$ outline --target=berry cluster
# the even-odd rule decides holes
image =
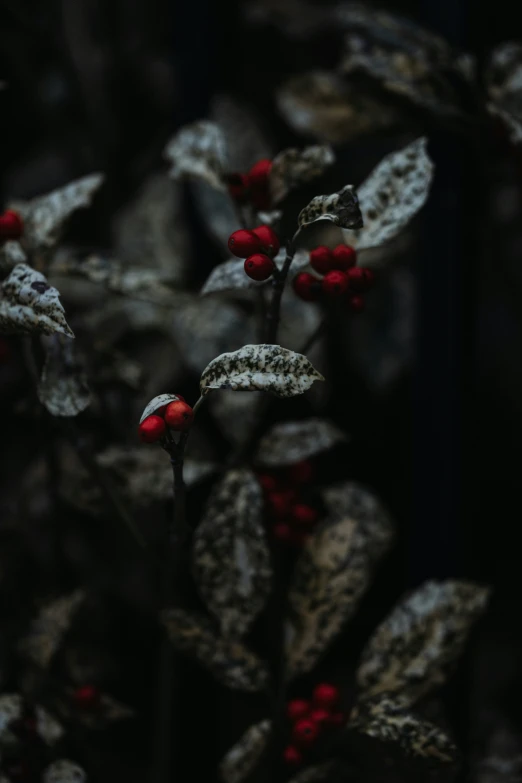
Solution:
[[[256,281],[265,281],[277,270],[273,258],[279,252],[280,246],[279,239],[271,227],[266,225],[262,225],[252,230],[242,229],[234,232],[229,238],[228,245],[231,252],[239,258],[245,258],[244,269],[247,276]]]
[[[265,505],[269,522],[273,524],[273,535],[280,541],[298,547],[305,543],[318,520],[320,516],[319,510],[309,502],[304,488],[311,481],[314,472],[312,463],[307,460],[295,464],[282,471],[258,474],[258,480],[265,493]]]
[[[181,395],[176,395],[178,399],[158,409],[155,414],[149,416],[141,422],[138,429],[138,433],[141,441],[145,443],[153,443],[158,441],[165,433],[167,427],[175,431],[185,431],[190,428],[193,420],[193,410],[185,401]]]
[[[0,214],[0,242],[11,240],[18,240],[22,236],[23,228],[23,223],[22,219],[18,213],[12,210],[6,210],[4,213]]]
[[[270,209],[271,201],[269,182],[269,175],[272,165],[271,159],[261,159],[245,174],[241,173],[232,173],[227,176],[227,182],[230,195],[237,203],[242,204],[249,202],[258,210]]]
[[[284,749],[284,760],[290,766],[299,766],[303,760],[303,753],[314,745],[320,736],[330,729],[342,726],[346,719],[345,714],[338,709],[340,695],[338,689],[330,683],[321,683],[314,688],[312,700],[295,699],[287,703],[287,716],[291,724],[291,744]]]
[[[313,270],[324,277],[321,279],[312,274],[305,272],[299,274],[294,278],[293,285],[295,293],[302,299],[306,301],[317,301],[323,296],[330,298],[347,298],[350,309],[354,312],[361,312],[364,308],[364,299],[362,295],[370,289],[374,282],[374,276],[371,270],[356,266],[356,251],[352,247],[345,245],[340,245],[332,250],[324,246],[319,246],[310,252],[310,264]]]

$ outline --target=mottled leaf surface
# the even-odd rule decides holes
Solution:
[[[242,736],[223,757],[219,767],[220,778],[226,783],[240,783],[247,777],[257,764],[266,746],[271,727],[270,720],[264,720],[249,727]]]
[[[61,759],[54,762],[45,769],[42,779],[43,783],[85,783],[87,780],[87,774],[79,765],[72,761],[65,759]]]
[[[257,345],[247,345],[235,352],[222,354],[212,361],[203,372],[200,381],[201,393],[205,394],[214,389],[231,389],[237,391],[267,391],[281,397],[291,397],[303,393],[308,390],[315,380],[325,380],[311,364],[306,357],[277,345],[261,344]]]
[[[74,343],[61,335],[57,334],[45,339],[46,358],[37,391],[39,400],[53,416],[62,417],[69,417],[77,415],[88,407],[91,401],[91,396],[85,373],[75,354]]]
[[[392,537],[392,528],[388,515],[376,498],[363,488],[351,483],[331,489],[324,499],[330,514],[305,545],[296,564],[289,592],[289,614],[286,635],[287,673],[291,677],[310,671],[346,621],[352,616],[369,584],[376,562],[390,544]]]
[[[263,502],[261,489],[253,473],[247,469],[229,471],[214,489],[210,497],[201,522],[194,535],[193,562],[193,571],[196,583],[208,607],[217,619],[223,636],[237,638],[242,637],[263,607],[270,592],[271,582],[270,557],[263,524]]]
[[[172,642],[176,648],[193,656],[221,682],[229,688],[247,692],[261,691],[267,686],[269,678],[268,671],[265,664],[241,643],[235,640],[224,639],[217,634],[206,617],[188,613],[181,609],[169,609],[160,614]]]
[[[20,640],[18,649],[21,655],[42,668],[47,667],[51,661],[72,621],[74,615],[85,597],[85,593],[79,589],[69,595],[62,597],[44,605],[32,623],[28,634]]]
[[[276,467],[290,465],[317,455],[331,448],[345,439],[344,434],[333,424],[328,420],[317,418],[312,418],[300,421],[289,421],[276,424],[262,437],[255,457],[256,463],[263,467]]]
[[[486,87],[490,99],[487,105],[488,111],[492,114],[498,116],[506,125],[512,142],[516,144],[522,142],[522,44],[515,42],[508,42],[499,46],[492,52],[485,75]]]
[[[244,260],[235,258],[224,262],[213,269],[201,291],[201,296],[226,291],[256,289],[265,286],[268,282],[256,282],[246,275],[244,268]],[[300,250],[295,253],[289,272],[289,280],[309,265],[309,252]],[[286,253],[283,249],[274,259],[276,265],[280,270],[285,262]]]
[[[184,127],[176,135],[168,144],[165,150],[165,156],[171,163],[170,176],[175,179],[183,177],[192,177],[202,179],[214,188],[220,190],[226,190],[224,175],[227,157],[226,142],[222,131],[217,124],[209,121],[203,120]]]
[[[11,240],[0,244],[0,272],[4,274],[8,272],[18,264],[27,264],[27,256],[21,245],[18,241]]]
[[[273,201],[276,205],[291,191],[321,175],[328,167],[334,163],[335,155],[331,147],[318,145],[301,149],[295,148],[289,148],[279,153],[273,160],[269,175],[269,183]]]
[[[316,196],[311,201],[300,213],[298,217],[298,226],[303,227],[309,225],[319,220],[327,220],[344,229],[360,229],[363,224],[357,193],[352,185],[347,185],[340,192],[329,195]]]
[[[75,337],[66,321],[64,310],[59,298],[59,293],[56,288],[50,286],[44,275],[24,264],[17,264],[2,284],[0,298],[0,331],[4,333],[29,334],[36,332],[50,335],[56,333],[61,333],[68,337]]]
[[[429,581],[404,598],[376,630],[363,650],[357,676],[361,701],[383,693],[394,693],[404,706],[409,706],[445,681],[452,666],[461,654],[472,626],[485,610],[489,593],[488,589],[470,582],[450,580],[442,582]]]

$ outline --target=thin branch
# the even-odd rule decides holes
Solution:
[[[276,344],[280,318],[281,302],[288,273],[296,251],[296,240],[301,229],[298,229],[291,240],[288,242],[285,260],[282,268],[278,275],[274,275],[273,284],[273,293],[267,314],[266,335],[266,342],[269,344]]]

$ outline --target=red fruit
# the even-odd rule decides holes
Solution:
[[[142,421],[138,429],[140,440],[145,443],[153,443],[159,440],[166,430],[165,422],[159,415],[151,415]]]
[[[339,701],[339,691],[335,686],[328,683],[322,683],[317,685],[313,692],[313,702],[316,706],[329,710]]]
[[[290,482],[300,485],[308,483],[313,478],[314,470],[312,463],[308,460],[304,460],[294,464],[288,470],[288,478]]]
[[[307,746],[314,744],[318,737],[319,733],[318,725],[308,718],[301,718],[294,725],[292,736],[293,739],[298,745]]]
[[[23,231],[23,221],[19,214],[13,210],[7,210],[2,214],[0,216],[0,238],[4,240],[15,240],[21,238]]]
[[[345,724],[347,720],[346,715],[339,711],[337,711],[329,714],[327,724],[333,727],[339,727]]]
[[[332,297],[338,297],[344,294],[348,289],[349,283],[347,275],[343,272],[335,270],[327,273],[323,279],[322,284],[322,289],[325,294]]]
[[[297,296],[306,301],[316,301],[319,299],[321,291],[321,282],[311,274],[303,272],[293,278],[293,287]]]
[[[256,253],[247,258],[244,263],[244,269],[247,276],[256,281],[265,281],[272,275],[275,268],[275,265],[272,259],[267,255],[260,253]]]
[[[289,719],[293,722],[303,717],[307,717],[311,707],[311,705],[309,701],[301,699],[295,699],[288,702],[287,707],[287,715]]]
[[[295,767],[300,766],[303,760],[302,754],[296,747],[292,746],[287,746],[285,749],[283,754],[285,763],[290,766]]]
[[[258,237],[262,244],[262,251],[274,257],[279,251],[280,247],[280,243],[277,235],[271,227],[266,225],[262,225],[254,229],[253,228],[253,233]]]
[[[310,264],[315,271],[324,275],[333,269],[333,262],[332,252],[327,246],[319,246],[310,252]]]
[[[365,308],[365,299],[361,296],[352,296],[349,300],[349,306],[352,311],[356,313],[362,312]]]
[[[331,268],[336,270],[345,271],[355,266],[357,255],[355,249],[347,245],[338,245],[332,252],[332,263]]]
[[[323,708],[316,708],[309,713],[309,719],[316,723],[321,729],[324,725],[328,724],[331,716],[327,710]]]
[[[289,490],[287,491],[278,491],[269,493],[267,499],[271,512],[277,517],[285,517],[289,512],[295,499],[295,493]]]
[[[231,197],[238,202],[245,202],[248,197],[248,179],[246,175],[238,173],[231,173],[226,178],[229,192]]]
[[[251,231],[243,229],[233,232],[229,238],[228,243],[229,250],[236,256],[240,258],[246,258],[252,254],[260,252],[261,248],[261,243],[258,237]]]
[[[248,173],[248,181],[251,187],[255,187],[267,184],[268,178],[272,165],[272,161],[269,159],[261,159],[251,167]]]
[[[74,692],[73,699],[77,707],[81,709],[93,709],[99,706],[101,698],[101,692],[96,686],[90,685],[85,685],[77,688]]]
[[[291,512],[292,520],[300,526],[306,527],[310,527],[317,521],[318,513],[316,509],[304,503],[298,503],[293,506]]]
[[[165,422],[170,428],[176,431],[184,431],[190,428],[193,421],[194,416],[192,408],[187,403],[180,400],[176,400],[168,404],[165,413]]]
[[[356,293],[364,293],[372,287],[374,280],[374,275],[371,270],[360,267],[355,267],[347,271],[349,286],[349,291]]]
[[[291,540],[292,536],[292,531],[288,524],[284,523],[277,523],[274,527],[274,535],[277,540],[286,542]]]
[[[278,482],[276,478],[269,474],[257,474],[258,481],[262,488],[266,492],[272,492],[276,491],[278,486]]]

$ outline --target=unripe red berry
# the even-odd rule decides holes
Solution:
[[[291,512],[292,520],[301,527],[310,527],[317,521],[318,513],[316,509],[304,503],[298,503],[293,506]]]
[[[287,523],[280,522],[275,525],[273,530],[275,538],[280,541],[287,542],[291,540],[292,536],[292,532],[290,527]]]
[[[243,229],[239,229],[231,234],[228,241],[228,246],[231,252],[236,256],[240,258],[246,258],[252,254],[261,251],[261,243],[258,237],[251,231]]]
[[[256,187],[254,186],[264,185],[267,181],[272,165],[272,161],[269,159],[261,159],[252,166],[248,173],[248,181],[251,186]]]
[[[176,400],[168,404],[168,405],[165,411],[165,422],[170,428],[176,431],[185,431],[190,428],[193,421],[194,416],[192,408],[187,403],[180,400]]]
[[[321,728],[325,725],[329,723],[330,713],[326,709],[322,708],[316,708],[309,713],[309,719],[315,723]]]
[[[347,245],[338,245],[332,252],[332,264],[331,268],[342,271],[346,271],[355,266],[357,255],[355,249]]]
[[[317,706],[328,710],[335,706],[339,700],[339,691],[335,686],[328,683],[321,683],[314,688],[313,695],[313,703]]]
[[[232,173],[227,176],[226,179],[230,196],[236,201],[240,203],[245,202],[248,197],[248,178],[246,175],[239,173]]]
[[[358,313],[362,312],[365,308],[365,301],[363,297],[358,295],[356,296],[351,296],[349,300],[349,307],[354,313]]]
[[[138,429],[140,440],[145,443],[153,443],[158,441],[164,433],[166,429],[165,422],[160,416],[153,414],[142,421]]]
[[[283,756],[285,763],[289,766],[293,767],[297,767],[302,764],[303,758],[301,752],[295,747],[290,745],[285,748]]]
[[[332,252],[327,246],[319,246],[310,252],[310,264],[315,271],[323,275],[327,273],[333,269],[333,259]]]
[[[307,717],[311,707],[311,703],[309,701],[302,699],[295,699],[288,702],[287,707],[287,715],[289,719],[293,722],[303,717]]]
[[[280,518],[286,516],[289,512],[295,499],[295,493],[289,489],[285,491],[270,492],[268,495],[267,500],[271,511],[275,516]]]
[[[77,688],[74,692],[73,699],[77,707],[81,709],[93,709],[99,706],[101,699],[101,692],[95,685],[85,685]]]
[[[267,225],[262,225],[254,229],[253,228],[253,233],[258,237],[262,244],[262,251],[272,256],[276,256],[280,248],[279,238],[273,229]]]
[[[329,726],[336,727],[340,727],[344,725],[347,721],[347,717],[344,713],[339,711],[336,711],[329,714],[327,722]]]
[[[374,282],[374,275],[372,271],[361,267],[355,267],[347,271],[349,286],[349,291],[356,293],[361,293],[365,292],[371,288]]]
[[[349,282],[347,275],[343,272],[335,270],[327,273],[323,279],[322,284],[322,289],[325,294],[332,297],[338,297],[343,295],[348,289]]]
[[[308,718],[301,718],[294,725],[292,736],[295,743],[302,746],[309,746],[315,743],[319,734],[318,725]]]
[[[275,492],[278,486],[278,482],[276,478],[269,474],[258,474],[257,477],[258,481],[262,488],[266,492]]]
[[[303,461],[296,463],[289,468],[287,472],[288,478],[290,482],[299,485],[308,483],[313,478],[314,470],[312,463],[308,460],[303,460]]]
[[[293,278],[293,288],[297,296],[306,301],[316,301],[319,299],[321,291],[321,282],[311,274],[303,272]]]
[[[23,221],[20,215],[13,210],[7,210],[2,214],[0,216],[0,238],[4,240],[17,240],[22,236],[23,230]]]
[[[256,281],[265,281],[273,274],[275,267],[273,260],[267,255],[260,253],[256,253],[247,258],[244,263],[244,269],[247,276]]]

